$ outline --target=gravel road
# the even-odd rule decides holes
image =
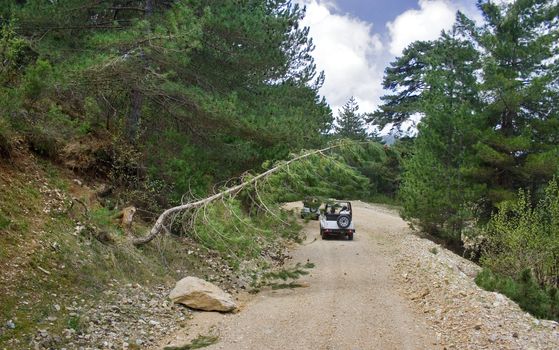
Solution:
[[[360,349],[434,349],[438,347],[433,344],[434,335],[425,322],[414,313],[398,292],[393,272],[400,243],[400,237],[407,226],[396,214],[358,202],[354,204],[354,221],[356,225],[356,234],[353,241],[339,240],[320,240],[318,221],[309,221],[304,228],[307,238],[305,243],[293,252],[293,263],[310,261],[316,265],[309,275],[303,277],[298,281],[309,287],[262,292],[251,301],[236,315],[200,314],[189,331],[190,335],[207,332],[210,325],[216,325],[211,331],[219,336],[219,342],[206,349],[259,349]]]
[[[397,213],[384,207],[360,202],[353,202],[356,231],[354,241],[338,240],[320,240],[318,222],[310,221],[303,227],[307,238],[304,244],[293,250],[293,263],[310,261],[316,265],[312,272],[298,281],[309,287],[261,292],[254,298],[240,293],[241,310],[238,314],[197,313],[188,328],[164,340],[160,348],[167,344],[184,344],[199,335],[216,335],[220,341],[206,349],[250,350],[296,349],[301,350],[430,349],[495,349],[552,350],[559,349],[559,324],[553,321],[538,320],[520,309],[516,304],[501,294],[481,290],[474,282],[479,266],[426,239],[414,235]],[[289,204],[292,209],[301,204]]]

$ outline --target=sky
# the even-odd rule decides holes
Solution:
[[[456,11],[460,10],[476,21],[480,21],[481,16],[475,5],[476,0],[297,0],[308,8],[302,25],[310,27],[310,33],[316,47],[313,53],[318,70],[326,73],[326,81],[320,91],[326,98],[335,114],[352,95],[359,103],[361,113],[373,111],[380,102],[380,98],[384,93],[381,84],[385,67],[398,56],[407,45],[416,40],[435,40],[443,29],[449,29],[454,22]]]

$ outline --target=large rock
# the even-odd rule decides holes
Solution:
[[[230,295],[211,283],[195,277],[186,277],[177,282],[175,287],[170,293],[169,297],[173,302],[183,304],[191,308],[208,311],[215,311],[226,312],[234,310],[237,306]]]

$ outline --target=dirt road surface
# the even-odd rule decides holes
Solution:
[[[539,320],[520,309],[516,304],[501,294],[482,290],[475,283],[474,279],[480,267],[429,240],[414,235],[397,213],[381,206],[354,202],[354,218],[357,232],[353,241],[339,240],[320,240],[318,222],[310,221],[305,226],[306,242],[293,251],[293,263],[310,261],[316,265],[310,274],[298,280],[309,287],[274,291],[264,291],[252,298],[239,294],[241,309],[238,314],[197,313],[186,329],[163,340],[159,349],[168,344],[187,344],[198,335],[217,335],[220,341],[206,349],[242,350],[286,350],[447,349],[474,350],[485,349],[559,350],[559,323],[547,320]]]
[[[399,293],[393,270],[403,234],[408,231],[406,224],[394,213],[378,207],[356,202],[354,206],[354,220],[356,227],[356,234],[353,241],[339,240],[321,240],[317,221],[311,221],[303,227],[307,237],[305,243],[293,252],[293,261],[304,263],[308,261],[317,265],[298,281],[309,287],[264,292],[255,297],[237,315],[203,314],[194,320],[194,328],[188,333],[202,332],[214,323],[213,332],[219,335],[219,342],[206,349],[252,349],[256,350],[289,349],[436,349],[434,334],[420,318],[409,308],[408,304]]]

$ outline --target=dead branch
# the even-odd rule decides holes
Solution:
[[[292,163],[316,154],[321,154],[327,151],[340,146],[340,144],[336,144],[320,150],[311,151],[285,162],[283,162],[272,168],[238,185],[229,188],[204,199],[191,202],[165,210],[158,218],[156,222],[148,234],[144,237],[137,238],[131,241],[134,245],[139,246],[147,243],[151,241],[159,234],[169,217],[180,212],[204,206],[214,201],[222,198],[228,195],[233,195],[244,189],[245,187],[253,184],[261,180],[282,169]]]

